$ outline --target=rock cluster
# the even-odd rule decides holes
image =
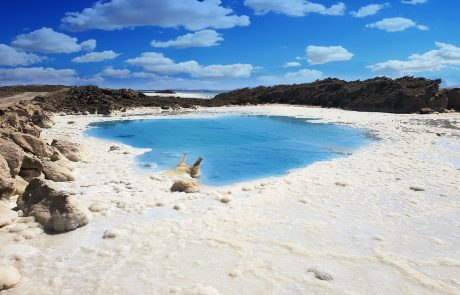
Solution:
[[[73,167],[72,162],[81,160],[83,150],[80,145],[60,140],[54,140],[51,145],[40,138],[41,128],[49,128],[53,123],[49,116],[38,104],[31,102],[21,102],[0,108],[0,202],[10,199],[14,194],[18,196],[18,208],[22,210],[25,216],[34,216],[47,229],[58,231],[70,230],[87,223],[87,219],[83,214],[77,213],[74,205],[67,201],[68,195],[62,192],[57,192],[52,189],[49,180],[58,182],[75,180],[71,171]],[[0,212],[0,227],[9,223],[18,216],[16,212],[2,205]]]
[[[85,225],[89,222],[88,215],[76,203],[72,201],[71,196],[67,192],[61,191],[54,187],[53,182],[37,178],[34,178],[27,187],[23,195],[18,198],[17,203],[18,208],[22,210],[25,216],[33,216],[45,229],[60,232],[72,230]]]

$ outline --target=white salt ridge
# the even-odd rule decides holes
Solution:
[[[172,181],[162,174],[150,176],[136,167],[135,155],[145,152],[122,144],[86,137],[83,133],[88,122],[132,118],[128,117],[68,116],[55,118],[56,126],[43,132],[45,137],[78,141],[89,148],[85,160],[77,164],[75,171],[76,182],[58,184],[75,194],[75,198],[88,209],[92,204],[103,204],[104,209],[95,205],[91,224],[62,235],[40,234],[31,239],[13,240],[21,233],[8,232],[8,226],[0,229],[1,259],[19,269],[23,279],[10,294],[75,294],[195,294],[460,294],[460,204],[458,168],[459,154],[452,146],[458,146],[459,129],[447,129],[428,125],[428,119],[438,119],[460,122],[460,114],[447,114],[420,116],[349,112],[341,110],[285,106],[261,106],[194,110],[182,117],[206,117],[234,113],[281,115],[320,118],[319,122],[339,122],[368,129],[382,139],[346,157],[316,163],[305,168],[290,171],[287,175],[220,187],[203,187],[198,194],[169,193]],[[136,118],[164,117],[159,109],[135,109]],[[320,280],[308,270],[312,267],[331,276],[333,280]],[[108,152],[110,145],[120,145],[120,151]],[[182,204],[186,210],[173,210],[176,204]],[[425,191],[413,191],[409,187],[423,187]],[[104,231],[115,238],[103,239]],[[225,198],[231,199],[230,203],[220,203]]]

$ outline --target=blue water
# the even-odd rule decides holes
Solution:
[[[163,119],[120,121],[93,123],[87,132],[91,136],[112,140],[140,148],[151,148],[152,151],[138,157],[140,167],[150,164],[151,168],[143,168],[158,171],[172,169],[178,162],[182,154],[187,153],[190,165],[199,155],[204,158],[201,168],[201,182],[210,185],[221,185],[285,174],[289,169],[304,167],[316,161],[325,160],[346,155],[371,141],[362,130],[340,125],[311,123],[307,120],[288,117],[262,116],[226,116],[222,117],[191,119]]]

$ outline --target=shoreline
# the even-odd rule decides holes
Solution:
[[[460,206],[458,173],[460,169],[460,113],[451,113],[421,116],[371,113],[281,105],[208,108],[187,111],[186,116],[238,113],[301,116],[319,118],[316,122],[346,124],[373,131],[381,140],[358,150],[350,156],[317,162],[307,167],[293,170],[286,175],[219,187],[204,187],[200,194],[169,193],[171,183],[159,174],[151,177],[136,170],[135,156],[143,151],[125,145],[86,136],[84,131],[88,123],[103,120],[148,118],[163,112],[157,108],[140,108],[108,116],[54,116],[56,125],[43,131],[43,139],[61,139],[83,144],[87,150],[84,160],[76,164],[74,182],[59,183],[58,186],[70,192],[86,208],[97,202],[102,210],[91,213],[93,219],[89,225],[64,234],[47,236],[39,233],[30,239],[13,240],[22,233],[0,230],[0,237],[6,253],[18,257],[17,267],[21,270],[23,281],[5,294],[19,294],[33,287],[37,294],[53,293],[57,290],[72,292],[79,288],[83,294],[117,292],[126,293],[133,282],[141,292],[199,291],[208,294],[264,293],[316,292],[322,294],[368,293],[378,288],[382,294],[390,294],[402,289],[419,294],[456,294],[460,289],[460,282],[455,278],[460,271],[460,254],[454,253],[460,246],[460,237],[449,233],[458,232],[460,221],[457,216]],[[327,282],[316,278],[310,268],[329,274],[335,279]],[[105,230],[111,230],[115,237],[110,240],[101,238]],[[133,275],[128,278],[117,276],[120,268]],[[121,146],[120,151],[108,152],[110,145]],[[219,201],[224,195],[232,199],[227,205]],[[443,121],[448,119],[453,129],[442,127]],[[51,272],[54,276],[49,280],[39,280]],[[132,219],[125,218],[128,214],[137,216]],[[410,187],[420,188],[424,191],[414,191]],[[39,261],[38,273],[34,267]]]

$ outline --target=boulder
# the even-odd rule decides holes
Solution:
[[[441,91],[442,92],[439,92],[434,96],[427,101],[427,107],[437,112],[442,112],[446,109],[448,108],[448,98],[446,94]]]
[[[69,160],[72,161],[76,162],[81,161],[82,153],[82,149],[81,145],[74,143],[62,140],[56,140],[56,139],[52,141],[51,146],[55,147],[59,152]]]
[[[63,166],[59,165],[59,163],[57,162],[53,162],[49,160],[44,160],[43,163],[43,173],[45,174],[45,178],[56,182],[60,182],[71,181],[75,180],[74,176],[72,175],[70,170]]]
[[[450,89],[447,89],[443,90],[444,94],[447,96],[448,100],[448,104],[447,108],[457,110],[455,111],[460,111],[460,88],[454,88]]]
[[[27,153],[25,153],[24,158],[21,169],[19,173],[19,177],[20,176],[27,181],[29,181],[33,178],[38,177],[42,174],[43,168],[43,164],[41,160],[37,157],[31,154]]]
[[[41,224],[45,229],[60,232],[69,231],[88,224],[89,220],[88,214],[76,204],[72,199],[69,193],[57,189],[52,182],[35,178],[28,185],[22,197],[18,198],[17,202],[17,206],[24,212],[24,216],[33,216],[37,222]]]
[[[10,171],[11,176],[14,177],[18,174],[22,165],[24,157],[24,153],[22,149],[13,142],[5,139],[0,138],[0,155],[5,159],[8,164]]]
[[[198,182],[195,180],[191,179],[189,180],[178,180],[174,182],[171,188],[171,192],[177,192],[194,193],[199,192],[200,188]]]
[[[51,146],[44,141],[38,138],[31,135],[17,132],[14,133],[9,136],[13,139],[13,141],[27,152],[31,153],[39,157],[48,158],[52,156],[54,152]]]
[[[8,289],[14,287],[20,281],[21,277],[21,275],[19,271],[14,266],[8,265],[1,265],[0,263],[0,291]]]
[[[23,194],[28,184],[28,182],[21,177],[22,176],[17,175],[14,180],[14,195],[19,195],[19,196]]]
[[[0,201],[0,227],[2,227],[10,224],[18,218],[18,215],[16,211],[10,209],[4,202]]]
[[[8,198],[12,196],[14,192],[14,181],[11,176],[10,171],[10,170],[6,161],[3,157],[4,156],[0,156],[0,199],[4,198]]]

